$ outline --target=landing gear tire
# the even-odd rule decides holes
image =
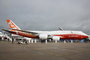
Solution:
[[[41,43],[45,43],[45,40],[41,40]]]

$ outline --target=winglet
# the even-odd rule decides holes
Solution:
[[[59,30],[63,31],[64,30],[60,27],[59,26]]]

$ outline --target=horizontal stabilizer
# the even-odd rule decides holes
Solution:
[[[7,29],[1,29],[4,31],[11,33],[15,33],[15,31],[5,30]]]

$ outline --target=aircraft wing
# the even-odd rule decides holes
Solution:
[[[27,33],[35,34],[39,34],[37,32],[27,31],[23,30],[11,29],[14,30],[19,31]]]
[[[10,33],[15,34],[17,34],[17,32],[21,32],[23,33],[19,35],[32,38],[33,37],[41,39],[46,39],[50,38],[48,39],[58,40],[59,42],[60,38],[63,38],[60,36],[53,36],[49,34],[41,34],[39,31],[39,33],[32,31],[28,31],[20,30],[12,29],[17,31],[12,31],[4,29],[1,30],[3,30]],[[27,33],[27,34],[26,35],[26,33]]]

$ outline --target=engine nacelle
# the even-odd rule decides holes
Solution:
[[[60,37],[56,36],[52,36],[52,38],[55,42],[55,40],[59,41],[60,39]]]
[[[45,39],[45,41],[48,37],[48,35],[46,34],[40,34],[39,37],[41,39]]]

